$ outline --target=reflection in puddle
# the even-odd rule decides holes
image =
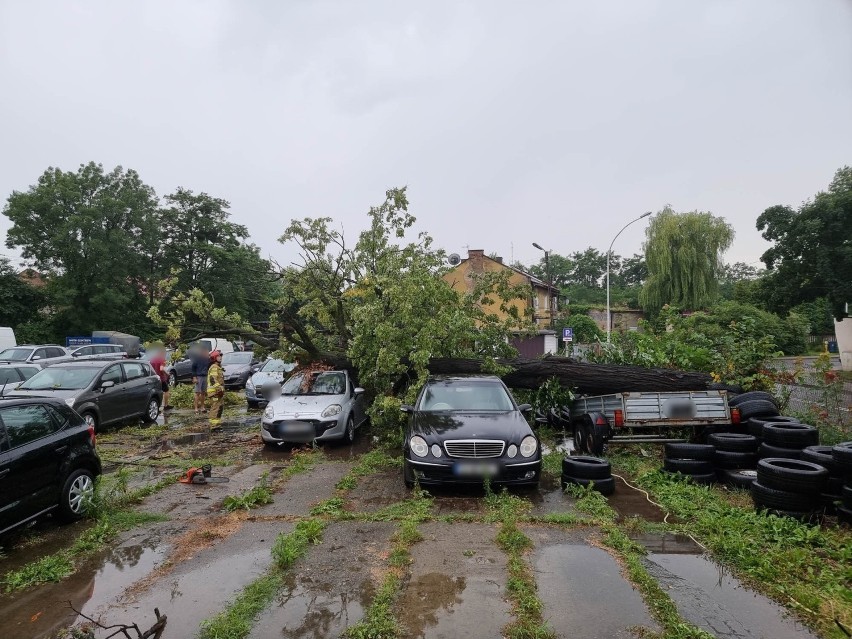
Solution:
[[[463,603],[462,594],[466,586],[466,579],[460,576],[453,578],[447,575],[439,573],[428,573],[418,577],[410,582],[407,588],[404,620],[407,627],[415,637],[422,637],[427,629],[437,625],[443,612],[452,613],[454,607]]]
[[[666,514],[658,507],[650,502],[645,494],[641,491],[630,487],[619,477],[614,477],[616,484],[616,489],[613,495],[608,498],[609,504],[618,514],[619,522],[631,517],[638,517],[653,522],[662,522]],[[670,516],[669,523],[674,520]]]
[[[632,540],[642,545],[651,553],[678,554],[688,554],[699,555],[703,553],[703,550],[693,539],[686,535],[671,533],[639,533],[630,536]]]

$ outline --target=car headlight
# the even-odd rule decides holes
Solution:
[[[69,397],[64,400],[67,406],[73,408],[75,401],[76,398],[72,397]]]
[[[512,444],[508,447],[506,455],[510,458],[514,458],[517,454],[518,452],[518,448],[516,445]]]
[[[431,447],[431,451],[433,456],[437,458],[441,457],[442,453],[441,447],[437,444],[433,444]]]
[[[537,448],[537,441],[534,436],[526,436],[522,441],[520,447],[520,452],[523,457],[527,458],[532,456],[536,452]]]
[[[263,414],[263,418],[267,420],[272,420],[274,417],[274,408],[270,405],[268,405],[265,410]]]
[[[252,391],[255,387],[250,378],[246,383],[246,389],[251,389]]]
[[[322,417],[330,417],[335,416],[340,414],[342,410],[341,406],[337,404],[334,404],[327,407],[321,414]]]
[[[419,457],[426,457],[429,451],[429,447],[426,442],[421,436],[415,436],[410,439],[409,445],[412,452]]]

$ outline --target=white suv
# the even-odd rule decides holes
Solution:
[[[68,356],[66,349],[58,345],[46,344],[48,345],[21,345],[14,347],[8,348],[0,352],[0,363],[31,363],[48,364],[57,362],[67,360]]]

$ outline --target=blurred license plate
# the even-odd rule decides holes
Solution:
[[[495,477],[499,472],[499,467],[497,463],[493,462],[457,462],[454,466],[454,474],[460,477]]]
[[[297,435],[302,434],[313,433],[314,430],[311,424],[303,422],[292,422],[283,424],[280,427],[282,433]]]

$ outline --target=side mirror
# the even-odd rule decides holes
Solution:
[[[79,357],[81,353],[75,352],[70,355],[73,357]]]
[[[40,356],[33,356],[31,359],[31,361],[35,361],[40,360],[43,358]]]
[[[365,389],[360,387],[356,387],[353,391],[356,396],[359,395],[363,394],[365,391]]]
[[[259,364],[255,364],[251,366],[251,372],[254,373],[258,372],[260,368],[260,366]]]
[[[518,406],[518,410],[523,413],[528,412],[532,410],[532,405],[527,403]]]
[[[101,393],[102,392],[103,392],[107,389],[115,386],[115,382],[110,380],[106,381],[103,381],[100,386]]]
[[[401,405],[400,408],[401,412],[405,413],[410,414],[414,412],[414,407],[410,405]]]

